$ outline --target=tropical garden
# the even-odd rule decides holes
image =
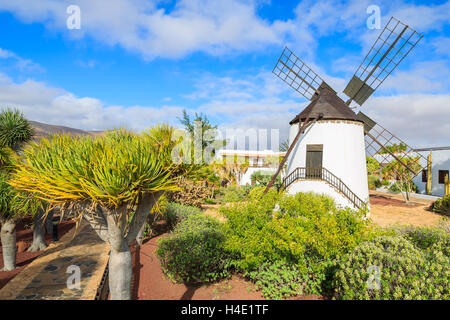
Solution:
[[[158,242],[157,256],[165,273],[172,281],[182,283],[211,283],[237,275],[254,283],[267,299],[279,299],[312,293],[335,299],[449,299],[450,260],[448,223],[446,219],[438,228],[382,228],[374,226],[366,217],[367,207],[358,211],[339,207],[327,196],[310,193],[289,195],[282,190],[280,181],[264,194],[269,178],[260,172],[251,177],[256,183],[251,186],[240,186],[238,182],[249,166],[245,159],[230,161],[214,160],[215,151],[228,142],[216,140],[215,128],[202,113],[191,119],[185,112],[180,120],[184,134],[168,124],[159,124],[139,133],[124,129],[111,130],[95,137],[58,134],[36,141],[32,140],[33,132],[29,123],[18,110],[5,109],[0,116],[0,199],[1,237],[5,270],[15,269],[15,224],[25,216],[33,216],[33,243],[29,250],[43,250],[46,245],[43,239],[45,222],[55,209],[79,222],[83,218],[110,248],[109,269],[110,299],[131,300],[132,261],[130,245],[154,234],[156,222],[164,219],[170,232]],[[207,204],[215,205],[222,220],[207,214],[201,209]],[[435,207],[449,207],[446,202]],[[200,144],[196,139],[200,130]]]

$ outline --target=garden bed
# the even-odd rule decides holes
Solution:
[[[242,300],[260,300],[264,299],[253,284],[237,276],[211,284],[196,285],[178,284],[174,283],[164,274],[159,261],[155,253],[158,241],[162,238],[168,235],[164,234],[145,241],[143,245],[139,247],[134,245],[131,249],[132,253],[133,271],[132,298],[139,300]]]
[[[401,195],[391,194],[378,191],[370,191],[370,203],[371,213],[370,217],[374,223],[383,227],[397,225],[430,226],[436,226],[442,218],[444,216],[433,212],[429,209],[431,204],[434,201],[416,198],[412,198],[412,205],[405,204],[405,203]]]
[[[388,197],[388,196],[376,194],[372,194],[371,196],[370,194],[370,204],[372,205],[376,205],[389,206],[389,205],[401,207],[417,207],[422,205],[420,204],[415,202],[405,203],[405,201],[400,200]]]
[[[17,224],[16,230],[17,252],[17,267],[15,270],[6,272],[0,272],[0,289],[4,287],[7,283],[23,270],[26,266],[43,253],[43,251],[33,252],[28,252],[26,251],[31,245],[33,238],[33,231],[31,227],[32,223],[32,218],[26,218]],[[76,223],[70,220],[69,220],[60,222],[58,226],[58,236],[60,238],[70,230]],[[3,266],[3,261],[2,248],[0,245],[0,270]],[[52,235],[46,234],[46,243],[49,244],[52,240]]]
[[[164,274],[159,259],[156,254],[159,241],[164,238],[170,236],[167,232],[167,227],[164,220],[158,222],[155,232],[158,235],[151,238],[147,238],[141,246],[137,246],[134,241],[131,246],[133,274],[132,285],[132,299],[137,300],[264,300],[263,296],[253,283],[238,275],[234,275],[230,278],[211,283],[197,284],[185,284],[175,283]],[[301,295],[288,298],[287,300],[322,300],[325,298],[318,295],[310,294],[308,295]],[[214,210],[217,206],[207,206],[202,214],[214,216],[219,219],[224,218]]]

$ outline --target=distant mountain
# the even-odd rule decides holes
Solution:
[[[38,140],[43,137],[47,137],[58,132],[62,133],[66,133],[72,135],[89,135],[94,136],[102,134],[102,131],[89,131],[78,129],[63,126],[51,125],[35,121],[29,121],[32,126],[34,130],[34,139]]]

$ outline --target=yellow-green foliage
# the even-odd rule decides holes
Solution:
[[[345,209],[338,209],[332,199],[321,195],[300,193],[294,196],[278,193],[273,190],[262,196],[262,190],[256,188],[250,192],[250,201],[240,204],[221,208],[227,219],[225,229],[227,234],[225,248],[240,258],[234,261],[237,270],[250,271],[255,269],[264,262],[271,261],[281,261],[289,263],[303,264],[306,260],[326,260],[348,251],[354,247],[369,234],[368,222],[362,219],[364,213]],[[274,210],[277,203],[280,208]]]
[[[171,147],[170,138],[163,139],[159,136],[155,138],[155,134],[162,135],[171,128],[158,126],[154,128],[144,135],[139,135],[122,129],[110,131],[106,135],[93,138],[89,136],[73,136],[57,134],[48,139],[43,138],[39,144],[33,143],[25,149],[24,160],[15,162],[17,167],[11,183],[14,187],[27,191],[36,193],[40,198],[53,202],[80,201],[87,200],[99,203],[103,206],[113,207],[126,203],[134,203],[143,192],[151,193],[158,191],[175,189],[174,174],[180,168],[171,163],[169,147]],[[159,144],[154,143],[158,140]]]
[[[10,209],[10,205],[13,197],[13,193],[12,192],[13,188],[7,183],[9,176],[6,172],[0,171],[0,218],[4,219],[9,217],[11,211]]]
[[[432,206],[433,211],[436,212],[444,214],[448,216],[450,216],[450,195],[447,195],[442,198],[435,201]]]
[[[212,282],[230,275],[228,264],[230,258],[227,252],[223,248],[224,235],[221,229],[221,223],[215,218],[198,213],[192,213],[195,209],[184,206],[178,206],[179,211],[186,208],[188,212],[184,213],[185,217],[176,227],[172,235],[161,240],[158,245],[157,254],[165,271],[173,281],[188,282]]]
[[[408,233],[403,236],[384,236],[362,243],[349,254],[341,258],[337,266],[334,283],[336,297],[340,299],[393,299],[397,300],[424,299],[449,299],[450,258],[449,253],[449,236],[444,234],[441,238],[434,234],[426,236],[429,231]]]
[[[374,190],[380,187],[381,187],[382,184],[378,176],[369,175],[368,178],[368,186],[369,190]]]
[[[0,220],[5,219],[20,218],[28,214],[33,215],[37,213],[42,213],[45,209],[45,202],[32,196],[33,194],[26,192],[20,192],[12,187],[8,182],[11,176],[6,172],[0,170]]]
[[[8,108],[1,111],[0,114],[0,146],[15,149],[19,148],[22,144],[30,140],[33,134],[33,130],[31,125],[24,116],[22,112],[17,109],[12,109]]]

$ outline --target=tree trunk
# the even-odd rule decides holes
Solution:
[[[84,217],[91,225],[102,240],[110,244],[109,272],[110,300],[131,300],[131,294],[132,268],[131,254],[129,246],[136,237],[144,224],[152,208],[163,192],[154,192],[156,193],[143,195],[134,215],[132,220],[128,225],[127,216],[127,205],[125,204],[119,207],[112,209],[97,205],[93,206],[88,202],[79,204],[79,209],[85,212]]]
[[[34,221],[33,226],[33,240],[32,245],[28,248],[27,252],[35,252],[43,250],[48,247],[47,246],[45,239],[45,235],[44,224],[43,214],[42,213],[40,214],[35,214],[33,218]]]
[[[110,300],[131,300],[131,291],[132,269],[131,253],[127,243],[125,239],[122,239],[122,247],[118,250],[117,250],[111,246],[109,265],[109,278]]]
[[[4,266],[0,271],[10,271],[16,269],[16,255],[17,251],[16,240],[16,225],[15,221],[11,220],[7,220],[2,223],[1,232],[2,251]]]
[[[45,225],[47,234],[52,235],[53,233],[53,221],[54,209],[53,209],[48,212],[48,213],[45,220]]]
[[[143,242],[144,237],[145,223],[144,223],[139,231],[137,236],[136,237],[136,241],[137,245],[141,246]]]
[[[407,187],[405,190],[405,193],[406,203],[409,203],[410,201],[410,197],[409,192]]]
[[[109,264],[109,278],[110,296],[111,300],[131,300],[131,289],[132,271],[131,254],[127,240],[124,236],[124,228],[126,224],[126,216],[122,210],[127,208],[125,206],[112,213],[111,211],[106,217],[108,228],[108,241],[111,246]]]

